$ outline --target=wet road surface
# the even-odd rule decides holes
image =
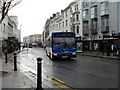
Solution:
[[[20,65],[22,71],[23,69],[23,73],[27,74],[29,77],[35,81],[36,81],[37,67],[37,62],[36,58],[39,57],[43,58],[42,63],[42,75],[43,83],[44,83],[50,87],[53,88],[117,88],[118,86],[118,60],[99,58],[95,57],[83,56],[79,54],[78,54],[76,59],[58,59],[53,61],[47,57],[44,49],[40,48],[30,48],[28,49],[30,50],[21,52],[18,56],[18,62]]]

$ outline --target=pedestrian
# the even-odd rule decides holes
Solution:
[[[14,46],[15,45],[11,44],[11,52],[14,52],[15,50]]]
[[[111,50],[114,57],[114,45],[112,43],[111,48]]]
[[[25,47],[25,46],[24,44],[22,47],[22,51]]]
[[[8,47],[6,43],[3,48],[4,53],[8,52]]]

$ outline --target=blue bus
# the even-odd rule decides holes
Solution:
[[[77,51],[75,36],[76,38],[75,32],[53,32],[46,40],[46,44],[45,49],[46,47],[46,53],[51,59],[60,58],[75,58],[76,56],[76,49]]]

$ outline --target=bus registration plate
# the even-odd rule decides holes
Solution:
[[[62,56],[62,58],[68,58],[68,56]]]

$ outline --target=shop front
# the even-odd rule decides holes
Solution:
[[[82,42],[81,37],[76,37],[76,40],[77,52],[83,52],[83,40]]]

